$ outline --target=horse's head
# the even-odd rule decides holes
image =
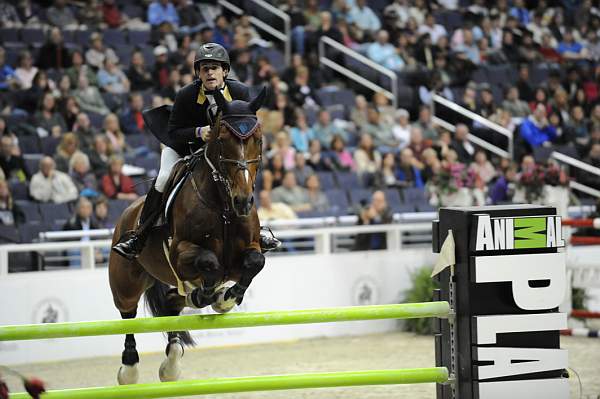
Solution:
[[[258,171],[262,162],[262,131],[256,116],[256,112],[262,105],[266,96],[266,88],[263,88],[259,95],[249,102],[237,100],[228,103],[219,91],[215,94],[215,100],[219,108],[217,120],[213,127],[206,151],[209,158],[216,169],[222,176],[225,189],[225,196],[224,201],[228,201],[237,216],[248,216],[254,203],[254,187]]]

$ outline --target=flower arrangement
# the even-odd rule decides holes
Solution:
[[[532,202],[540,199],[543,194],[543,190],[545,186],[559,186],[566,187],[569,183],[569,177],[559,166],[553,163],[550,163],[546,165],[536,165],[533,167],[523,171],[517,184],[518,187],[525,191],[525,197],[528,202]]]
[[[470,189],[479,187],[479,181],[480,179],[478,175],[474,170],[467,168],[465,164],[459,163],[454,163],[443,166],[439,173],[434,176],[433,183],[440,194],[451,194],[455,193],[461,189],[466,188]]]

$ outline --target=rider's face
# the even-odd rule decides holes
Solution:
[[[222,87],[225,77],[225,72],[222,67],[219,63],[204,63],[200,65],[199,74],[200,79],[207,90],[214,90]]]

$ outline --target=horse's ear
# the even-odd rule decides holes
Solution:
[[[263,86],[263,87],[259,94],[250,102],[249,106],[251,110],[255,113],[261,108],[266,98],[267,90],[267,86]]]
[[[220,113],[221,112],[225,112],[226,109],[228,104],[221,91],[219,90],[215,90],[214,98],[217,105],[218,105]]]

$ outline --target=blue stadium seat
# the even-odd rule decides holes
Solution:
[[[20,243],[21,239],[18,228],[14,226],[0,225],[0,244],[7,244]]]
[[[338,215],[345,215],[348,211],[349,204],[347,196],[345,190],[339,189],[331,189],[327,190],[324,190],[325,194],[327,197],[330,205],[330,209],[333,214]]]
[[[128,43],[134,46],[139,46],[143,44],[147,44],[150,40],[150,31],[146,30],[131,30],[128,34]]]
[[[326,87],[318,89],[316,93],[319,98],[321,101],[322,105],[326,107],[332,105],[336,104],[334,94],[337,90],[336,88],[329,87]]]
[[[342,90],[338,90],[333,93],[334,97],[334,103],[337,104],[341,104],[349,108],[353,107],[355,104],[355,99],[356,95],[355,94],[352,90],[346,89],[340,89]]]
[[[414,187],[403,188],[402,193],[404,198],[404,202],[407,203],[417,204],[418,203],[428,203],[424,190],[420,188]]]
[[[335,177],[337,182],[337,186],[342,189],[359,188],[363,186],[358,176],[353,172],[335,172]]]
[[[40,212],[42,215],[42,219],[47,225],[52,226],[57,220],[62,221],[63,224],[71,217],[73,213],[68,204],[64,203],[59,204],[51,203],[39,203]]]
[[[407,212],[407,209],[411,209],[411,211],[414,211],[415,207],[403,203],[400,196],[398,189],[386,189],[384,191],[387,203],[390,208],[395,212]]]
[[[86,112],[90,120],[91,125],[97,129],[101,129],[103,125],[103,123],[105,116],[97,113],[88,111],[89,112]]]
[[[90,41],[91,31],[87,30],[77,30],[75,31],[74,32],[74,42],[84,47],[88,47],[90,45]]]
[[[38,172],[39,168],[39,163],[41,159],[44,156],[41,154],[24,154],[23,158],[27,169],[31,175],[32,175]]]
[[[20,237],[22,242],[24,243],[39,242],[39,233],[42,232],[48,231],[49,229],[45,224],[41,223],[26,223],[26,224],[19,226]]]
[[[39,137],[35,136],[20,136],[19,139],[19,146],[23,154],[38,154],[42,153],[41,148],[40,141]]]
[[[141,6],[134,4],[127,4],[122,8],[122,13],[126,15],[130,18],[139,18],[143,20],[146,20],[146,14],[144,10]]]
[[[127,134],[129,135],[125,135],[125,140],[128,146],[135,148],[143,147],[148,145],[147,138],[148,137],[144,134]]]
[[[46,36],[43,31],[44,30],[40,29],[31,28],[21,29],[21,41],[29,45],[37,43],[44,43],[46,40]]]
[[[109,200],[108,207],[108,218],[109,222],[115,224],[118,219],[126,208],[130,205],[131,202],[124,200],[115,199],[113,200]]]
[[[432,206],[427,202],[423,202],[421,203],[417,203],[417,211],[420,212],[436,212],[437,210],[437,208]]]
[[[49,136],[41,139],[41,150],[44,155],[53,156],[60,141],[60,139],[55,137]]]
[[[28,184],[24,182],[15,181],[11,181],[9,184],[9,188],[11,193],[14,200],[27,200],[29,197],[29,191]]]
[[[103,36],[103,42],[112,47],[118,45],[127,44],[127,39],[126,35],[124,31],[119,29],[106,29],[102,32]]]
[[[2,43],[9,42],[17,42],[20,40],[19,35],[19,29],[17,28],[1,28],[0,31],[0,40]]]
[[[39,207],[38,203],[32,201],[22,200],[15,200],[15,204],[19,206],[19,207],[23,212],[25,216],[25,220],[27,224],[37,224],[37,225],[41,224],[42,220],[41,213],[40,215]]]
[[[319,178],[320,184],[321,189],[324,190],[334,189],[335,187],[335,181],[334,176],[332,172],[318,172],[316,173]]]
[[[365,205],[370,203],[371,199],[372,193],[370,189],[358,188],[349,188],[350,200],[350,206],[352,207]]]
[[[142,196],[147,194],[149,188],[152,181],[153,180],[146,178],[148,177],[133,177],[133,179],[135,187],[135,191],[138,195]]]

